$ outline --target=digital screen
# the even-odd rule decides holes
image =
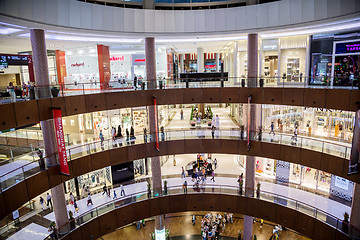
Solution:
[[[355,42],[337,43],[336,46],[336,54],[347,53],[356,53],[360,52],[360,41],[355,41]]]
[[[0,65],[28,65],[28,56],[26,55],[10,55],[0,54]]]

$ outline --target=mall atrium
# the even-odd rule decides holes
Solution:
[[[0,0],[0,239],[19,240],[61,239],[66,240],[138,240],[215,240],[276,240],[335,240],[360,239],[360,75],[360,0]]]

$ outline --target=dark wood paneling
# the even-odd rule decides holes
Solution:
[[[52,167],[47,170],[48,172],[49,181],[50,187],[51,188],[58,185],[62,183],[62,180],[60,172],[60,166],[54,166],[56,167]]]
[[[158,200],[159,200],[160,210],[161,214],[164,214],[172,212],[170,210],[170,197],[166,196],[168,197],[159,197]],[[153,211],[152,208],[151,211]]]
[[[110,151],[108,150],[106,151],[100,152],[92,154],[91,155],[91,163],[93,171],[99,169],[103,168],[110,165]]]
[[[220,198],[220,211],[225,212],[237,212],[237,201],[234,201],[234,196],[224,195],[223,194]]]
[[[239,88],[231,88],[225,87],[227,88],[221,88],[220,97],[220,101],[218,102],[227,103],[238,103],[239,101],[239,96],[240,96],[239,92]]]
[[[81,228],[79,228],[75,229],[75,230],[71,232],[71,240],[82,240]]]
[[[322,89],[312,89],[306,88],[308,89],[304,89],[304,105],[310,107],[314,107],[325,108],[326,106],[326,90]]]
[[[61,181],[64,182],[68,181],[74,178],[72,164],[72,162],[68,162],[69,173],[71,173],[67,176],[68,175],[61,174]]]
[[[182,195],[177,195],[169,196],[169,203],[170,213],[182,212],[187,211],[187,204],[184,203],[187,203],[187,198],[188,194],[180,194]]]
[[[313,238],[315,222],[315,219],[312,217],[304,214],[300,212],[296,212],[295,217],[295,226],[294,230],[298,231],[298,232],[311,238]]]
[[[250,144],[251,147],[249,151],[247,151],[247,155],[255,156],[259,156],[260,155],[262,151],[261,146],[262,143],[258,141],[251,141]]]
[[[220,194],[214,194],[208,195],[210,194],[204,194],[203,208],[204,210],[213,211],[219,211],[220,209]]]
[[[8,129],[14,127],[15,127],[16,123],[15,113],[14,108],[14,104],[12,103],[10,104],[1,104],[0,107],[0,111],[2,114],[0,125],[1,126],[1,130]]]
[[[301,149],[300,152],[300,161],[302,165],[317,169],[320,169],[321,164],[321,160],[322,154],[321,152],[314,151],[306,149]]]
[[[126,147],[119,147],[121,148],[112,149],[110,152],[110,162],[111,166],[126,162],[129,158],[128,156],[128,152]]]
[[[216,137],[214,140],[210,139],[204,139],[203,142],[203,152],[211,153],[212,152],[220,152],[221,150],[222,142],[217,140],[216,141]]]
[[[82,240],[89,240],[98,239],[100,236],[99,222],[99,218],[95,218],[94,220],[90,221],[82,226],[81,228]]]
[[[207,103],[219,103],[220,101],[220,94],[221,88],[206,88],[204,89],[203,90],[203,97],[202,102]]]
[[[320,221],[315,221],[315,228],[314,239],[320,239],[333,240],[337,239],[335,238],[336,234],[336,229],[334,228],[329,227],[327,224]]]
[[[196,139],[189,139],[185,141],[185,152],[190,153],[196,153],[203,152],[203,141],[200,141]]]
[[[186,89],[184,92],[184,103],[201,103],[202,99],[203,99],[202,94],[202,89],[198,89],[194,88],[196,89]]]
[[[8,214],[17,209],[21,206],[27,201],[29,200],[27,191],[26,182],[22,181],[13,186],[4,192],[3,193],[4,200],[6,208],[7,214]]]
[[[116,218],[117,222],[119,225],[120,226],[126,225],[131,223],[134,222],[133,208],[134,204],[131,204],[126,207],[123,207],[116,209]]]
[[[91,156],[89,155],[85,156],[84,156],[71,161],[72,165],[73,175],[75,176],[79,176],[92,171]]]
[[[244,215],[247,211],[248,205],[248,198],[241,196],[237,196],[236,199],[236,203],[237,203],[236,207],[237,211],[235,212],[240,213],[244,213]]]
[[[339,231],[336,231],[335,238],[337,240],[352,240],[352,239],[343,233]]]
[[[250,88],[251,99],[251,103],[261,104],[262,103],[263,93],[262,94],[263,89],[262,88],[258,88],[254,87],[255,88]],[[247,103],[247,100],[246,101]]]
[[[283,103],[284,105],[303,106],[304,104],[304,89],[302,88],[285,88],[284,90],[284,94]]]
[[[139,144],[135,145],[132,145],[126,149],[128,149],[128,155],[129,159],[133,160],[138,159],[139,159],[145,156],[150,156],[147,153],[147,151],[144,144]]]
[[[3,194],[0,194],[0,219],[3,219],[8,213],[7,214],[5,203]]]
[[[37,102],[35,101],[25,101],[21,102],[18,102],[14,104],[16,118],[16,122],[17,126],[22,126],[30,124],[39,122],[39,116]]]
[[[164,94],[164,104],[178,104],[184,102],[184,89],[167,89],[166,92],[166,94]],[[161,100],[160,102],[162,102]]]
[[[274,203],[270,202],[262,201],[261,202],[258,207],[258,212],[256,216],[261,218],[264,219],[274,222],[276,222],[276,208],[274,207]]]
[[[187,194],[186,199],[187,200],[186,203],[187,211],[198,211],[202,209],[204,209],[204,200],[205,198],[203,194]],[[184,205],[184,202],[183,203]]]
[[[263,94],[262,103],[269,104],[274,104],[278,105],[283,103],[283,95],[285,90],[286,92],[286,89],[280,88],[263,88]]]
[[[181,154],[185,152],[185,140],[178,140],[174,141],[169,141],[167,144],[167,152],[173,154]]]
[[[239,141],[229,140],[222,139],[221,142],[221,152],[228,152],[230,154],[242,154],[240,153],[239,152]],[[215,140],[218,141],[220,140]]]
[[[256,216],[258,215],[259,205],[259,200],[254,198],[248,198],[247,203],[247,205],[246,214],[252,216]]]
[[[348,110],[350,106],[350,102],[351,94],[349,94],[349,90],[341,89],[327,89],[326,92],[327,92],[326,101],[326,108],[329,109],[343,109],[344,107]]]
[[[285,226],[289,228],[294,229],[295,223],[295,217],[296,211],[292,209],[290,209],[280,205],[276,205],[276,220],[275,222]]]
[[[358,90],[352,90],[350,96],[351,94],[350,105],[350,111],[357,111],[360,105],[360,91]],[[347,109],[343,108],[341,109],[345,110]]]
[[[39,121],[47,120],[52,118],[53,116],[51,109],[52,106],[51,99],[41,99],[37,100],[38,107]]]
[[[239,102],[242,103],[246,103],[248,102],[248,98],[250,94],[250,88],[239,88]]]
[[[269,158],[275,159],[279,159],[280,155],[280,144],[272,143],[262,142],[261,147],[261,151],[259,154],[259,156]]]
[[[126,106],[127,101],[124,101],[124,94],[120,94],[116,92],[107,92],[109,93],[105,93],[105,101],[106,109],[118,109]]]
[[[66,111],[67,115],[72,115],[81,114],[86,112],[85,101],[84,95],[79,95],[77,96],[71,96],[65,97],[65,101]]]
[[[86,112],[90,112],[101,111],[106,110],[105,99],[105,94],[101,93],[99,94],[92,94],[84,95],[85,102]]]
[[[133,208],[133,214],[136,219],[144,219],[151,215],[150,206],[150,202],[145,200],[146,201],[142,201],[135,204]]]
[[[48,173],[47,171],[44,171],[40,172],[27,179],[26,180],[26,184],[29,198],[31,199],[43,193],[49,189],[50,189],[49,179],[48,177]]]
[[[64,97],[57,97],[55,98],[51,98],[51,107],[54,108],[60,108],[62,112],[62,116],[64,117],[65,116],[69,116],[66,111],[65,101]],[[52,112],[51,115],[52,117]]]
[[[338,176],[342,176],[343,172],[343,162],[348,160],[331,155],[327,154],[322,154],[321,160],[321,164],[320,169],[326,172],[328,172],[334,174]]]
[[[281,145],[280,150],[280,160],[296,163],[299,163],[300,161],[300,148],[296,147],[289,146],[285,145]]]
[[[150,216],[154,216],[161,215],[162,213],[161,206],[161,202],[163,202],[165,201],[161,201],[157,198],[153,198],[148,200],[150,207]],[[163,199],[168,199],[165,197],[160,197]]]
[[[117,222],[116,213],[115,211],[111,211],[99,217],[99,230],[100,236],[102,236],[112,232],[117,229],[118,224]]]

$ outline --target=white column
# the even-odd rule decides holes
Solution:
[[[219,72],[219,60],[220,54],[218,53],[214,54],[216,55],[216,72]]]
[[[234,49],[233,64],[233,77],[237,78],[235,77],[237,77],[237,59],[238,45],[237,41],[235,41],[234,45]],[[237,80],[235,79],[234,79],[235,82]]]
[[[197,47],[197,72],[199,73],[203,73],[204,71],[204,57],[203,48],[199,47],[198,49]]]
[[[305,71],[305,73],[303,73],[303,79],[301,80],[305,81],[305,85],[308,85],[310,76],[309,72],[310,68],[311,54],[311,36],[309,36],[307,37],[306,54]]]
[[[179,54],[180,68],[180,73],[183,73],[184,71],[184,54]]]
[[[278,67],[277,65],[278,69],[277,72],[278,80],[278,84],[279,84],[282,78],[281,67],[281,42],[279,38],[278,40]]]

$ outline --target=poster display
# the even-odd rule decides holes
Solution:
[[[70,175],[67,160],[66,150],[65,146],[64,133],[63,126],[62,122],[61,109],[53,109],[53,113],[55,128],[55,132],[57,143],[58,151],[60,166],[61,174],[67,175],[68,176]]]

